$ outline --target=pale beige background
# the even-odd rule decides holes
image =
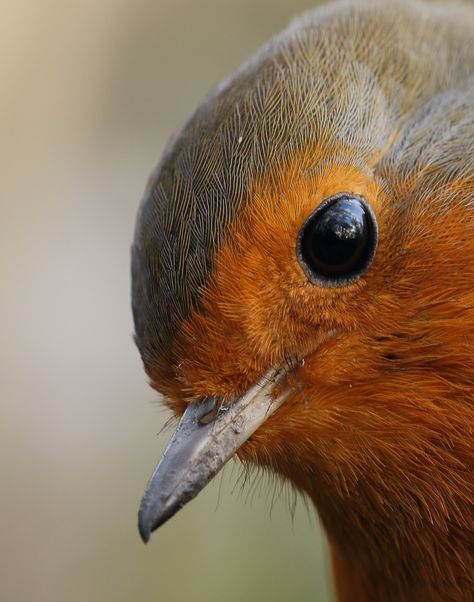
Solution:
[[[328,569],[317,521],[300,503],[292,520],[286,493],[254,478],[243,490],[238,482],[239,469],[227,470],[220,486],[220,479],[154,536],[146,548],[137,536],[136,513],[144,486],[170,433],[155,436],[168,416],[147,384],[133,342],[129,295],[129,252],[135,211],[147,178],[159,158],[167,138],[208,90],[299,11],[315,3],[298,0],[230,0],[195,2],[127,0],[27,0],[1,4],[0,35],[1,284],[0,411],[0,601],[5,602],[291,601],[328,600]]]

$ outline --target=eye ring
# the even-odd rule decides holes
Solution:
[[[342,287],[357,280],[370,267],[375,254],[378,238],[378,229],[376,217],[371,207],[362,196],[352,193],[339,193],[326,199],[315,209],[302,226],[297,238],[296,252],[299,263],[312,284],[327,287]]]

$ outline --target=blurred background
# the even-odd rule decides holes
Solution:
[[[255,478],[243,486],[238,465],[231,466],[144,546],[137,535],[136,514],[142,492],[171,432],[156,435],[169,416],[147,384],[133,340],[129,295],[129,252],[136,209],[148,177],[171,134],[212,87],[299,12],[316,4],[306,0],[228,0],[212,1],[144,0],[25,0],[2,3],[0,32],[0,141],[1,167],[0,272],[1,281],[0,412],[0,599],[5,602],[182,601],[326,601],[330,599],[329,565],[317,518],[299,502],[292,518],[291,495]]]

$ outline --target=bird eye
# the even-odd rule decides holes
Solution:
[[[312,283],[327,286],[343,286],[355,280],[368,269],[373,259],[377,244],[377,223],[374,213],[365,200],[356,195],[343,193],[330,198],[323,202],[306,221],[301,230],[298,239],[297,252],[300,263]]]

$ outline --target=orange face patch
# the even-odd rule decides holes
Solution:
[[[312,352],[336,330],[349,330],[360,320],[370,320],[371,311],[364,296],[365,278],[344,287],[319,287],[309,282],[298,260],[296,250],[298,235],[306,219],[326,198],[341,192],[353,193],[364,197],[378,216],[384,196],[380,185],[372,176],[353,166],[339,164],[322,168],[316,173],[303,173],[296,167],[286,168],[256,183],[252,200],[232,225],[224,243],[215,257],[212,277],[203,292],[201,308],[193,313],[182,326],[182,333],[176,344],[175,355],[181,360],[165,394],[184,401],[193,401],[204,395],[215,395],[227,400],[242,392],[270,367],[290,357],[302,357]],[[163,390],[162,378],[158,387]]]
[[[364,507],[364,500],[374,498],[389,501],[382,509],[384,522],[399,516],[424,516],[444,527],[446,519],[445,499],[453,499],[454,519],[460,525],[473,515],[464,509],[472,497],[472,479],[444,480],[446,465],[472,459],[472,440],[465,436],[466,426],[474,423],[472,396],[474,314],[472,251],[472,220],[467,219],[466,200],[473,193],[472,182],[453,183],[443,188],[423,186],[423,196],[417,191],[417,178],[402,180],[388,198],[387,187],[362,170],[350,165],[332,164],[314,173],[288,168],[256,183],[253,198],[230,228],[225,241],[215,257],[212,276],[202,292],[202,305],[182,325],[175,347],[176,366],[148,370],[152,380],[176,413],[183,412],[187,404],[209,395],[228,401],[247,390],[267,369],[295,356],[306,360],[287,381],[293,392],[277,412],[268,418],[237,452],[242,460],[263,466],[290,479],[296,487],[309,493],[332,540],[347,546],[347,531],[374,506]],[[297,236],[309,215],[327,198],[340,192],[350,192],[361,196],[372,206],[379,225],[379,244],[373,264],[361,278],[343,287],[324,287],[309,283],[296,254]],[[355,508],[352,519],[347,513],[349,506]]]

